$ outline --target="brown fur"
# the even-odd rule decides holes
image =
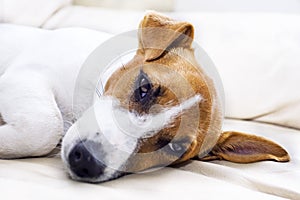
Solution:
[[[250,135],[232,131],[228,131],[223,133],[219,140],[217,144],[207,156],[201,159],[206,161],[219,159],[220,160],[226,160],[239,163],[248,163],[266,160],[272,160],[276,161],[283,162],[289,161],[289,156],[287,152],[281,147],[277,144],[271,141],[264,138],[253,135]]]
[[[177,141],[183,140],[190,141],[186,153],[174,163],[179,163],[198,156],[201,160],[223,159],[235,162],[245,163],[271,159],[278,161],[289,161],[288,153],[278,145],[272,142],[262,138],[243,134],[235,132],[226,132],[222,134],[221,128],[223,115],[220,101],[213,82],[198,65],[194,57],[194,52],[191,47],[191,43],[194,35],[194,29],[192,25],[186,22],[177,22],[171,19],[156,13],[150,13],[144,18],[140,24],[139,39],[139,49],[133,59],[123,67],[116,71],[109,79],[105,87],[105,94],[113,96],[120,100],[122,106],[134,110],[139,113],[158,112],[162,109],[158,107],[146,110],[137,103],[131,101],[132,92],[134,87],[133,84],[141,69],[148,75],[155,87],[161,86],[161,94],[157,99],[155,103],[164,108],[177,105],[182,101],[196,94],[200,94],[203,99],[196,108],[195,106],[178,117],[176,119],[172,127],[164,129],[154,136],[141,141],[139,152],[145,155],[130,163],[135,163],[131,167],[138,171],[162,165],[172,160],[172,156],[164,152],[154,155],[150,153],[159,149],[164,145],[164,141],[168,141],[173,139]],[[229,147],[235,148],[234,145],[242,141],[246,144],[239,147],[239,152],[233,155],[232,151],[227,151]],[[240,151],[254,153],[250,155],[238,155]],[[245,147],[250,149],[240,150]]]

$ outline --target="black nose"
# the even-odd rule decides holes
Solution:
[[[68,160],[69,158],[70,169],[78,176],[82,178],[96,178],[100,176],[103,172],[106,166],[93,156],[88,149],[88,143],[84,142],[80,142],[74,147],[73,148],[69,155]]]

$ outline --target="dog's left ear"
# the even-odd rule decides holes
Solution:
[[[272,160],[280,162],[286,162],[290,159],[288,154],[282,147],[275,143],[271,141],[264,138],[252,135],[236,132],[223,132],[217,143],[208,155],[202,158],[197,158],[202,161],[219,160],[225,160],[233,162],[242,163],[248,163],[266,160]]]
[[[181,22],[175,21],[169,18],[159,14],[155,12],[151,12],[146,14],[144,18],[141,22],[139,26],[139,49],[144,53],[145,57],[145,61],[151,61],[157,59],[167,50],[173,47],[177,47],[190,48],[193,40],[194,34],[194,30],[193,26],[189,23],[185,22]]]

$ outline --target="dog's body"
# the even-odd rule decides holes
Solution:
[[[180,163],[195,157],[205,160],[220,159],[244,163],[270,159],[278,161],[288,161],[289,157],[286,151],[276,144],[265,139],[234,132],[227,132],[222,134],[221,128],[223,115],[219,95],[215,89],[213,80],[201,69],[194,56],[194,52],[191,47],[194,31],[191,24],[184,22],[178,22],[155,13],[149,13],[140,24],[139,39],[139,47],[133,59],[112,74],[106,84],[104,94],[91,110],[87,107],[82,98],[80,106],[87,111],[68,131],[63,141],[62,157],[72,178],[92,182],[100,182],[116,178],[128,173],[141,171],[156,167],[164,166],[176,163]],[[47,154],[56,146],[63,134],[69,122],[73,123],[75,119],[72,115],[72,96],[76,79],[82,60],[75,58],[73,63],[63,63],[64,56],[73,56],[67,53],[72,47],[64,49],[58,49],[57,55],[64,55],[50,58],[57,59],[57,66],[42,66],[23,63],[9,63],[6,67],[1,66],[0,89],[0,158],[15,158],[29,156],[38,156]],[[45,46],[46,51],[49,48],[61,48],[59,44],[55,45],[49,38],[49,46]],[[90,88],[86,95],[92,95],[95,88]],[[48,59],[43,56],[39,59]]]
[[[75,119],[72,113],[72,106],[73,92],[77,76],[82,65],[88,55],[99,45],[111,36],[107,34],[80,28],[67,29],[69,28],[54,31],[50,31],[27,27],[2,24],[0,28],[0,51],[1,55],[0,60],[0,120],[0,158],[16,158],[32,156],[39,156],[47,154],[59,143],[64,133]],[[83,38],[86,38],[84,45],[78,41]]]

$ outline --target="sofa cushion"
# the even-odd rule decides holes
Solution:
[[[224,84],[226,103],[226,117],[260,121],[278,124],[291,127],[300,128],[300,92],[299,88],[300,82],[299,76],[300,72],[300,22],[300,15],[272,14],[245,13],[245,14],[232,13],[222,14],[212,14],[200,15],[195,13],[187,14],[177,16],[189,21],[196,26],[196,40],[206,51],[217,67]]]
[[[0,0],[0,22],[12,23],[19,24],[34,26],[41,26],[50,18],[52,14],[59,10],[61,8],[71,3],[72,0],[30,0],[23,1],[17,0]]]
[[[291,162],[285,163],[280,163],[267,161],[263,162],[248,164],[239,164],[222,161],[207,162],[193,161],[188,163],[180,167],[172,168],[168,167],[157,171],[126,176],[119,179],[99,184],[89,184],[72,181],[64,170],[63,164],[59,158],[37,158],[17,160],[0,160],[0,177],[1,199],[70,199],[74,200],[89,199],[129,199],[133,200],[144,199],[183,199],[183,197],[194,197],[198,199],[233,199],[300,199],[299,187],[300,183],[299,159],[300,153],[299,149],[300,137],[300,131],[252,122],[244,122],[236,120],[225,121],[225,130],[233,130],[251,132],[267,137],[279,143],[285,147],[290,154],[292,158]],[[288,133],[289,137],[285,137]]]

